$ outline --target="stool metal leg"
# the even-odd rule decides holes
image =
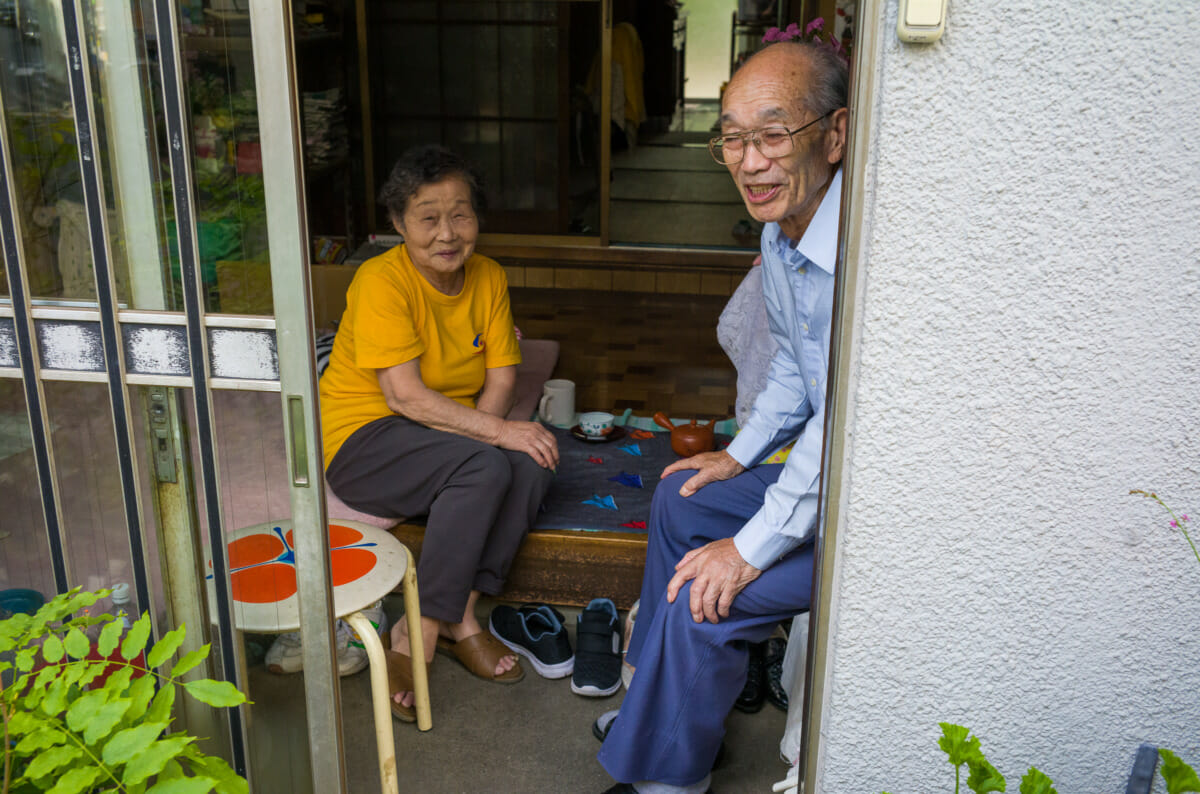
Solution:
[[[413,662],[412,676],[413,680],[417,726],[420,731],[429,731],[432,727],[431,712],[424,644],[420,616],[420,607],[416,574],[416,565],[411,551],[405,546],[407,565],[402,583],[406,617],[409,631],[410,657]]]
[[[376,733],[382,794],[398,794],[398,784],[395,748],[386,661],[382,644],[376,629],[361,612],[355,612],[345,618],[361,639],[368,655],[374,718]]]

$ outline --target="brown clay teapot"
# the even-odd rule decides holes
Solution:
[[[693,418],[689,424],[674,425],[666,414],[662,412],[658,412],[653,415],[653,420],[660,426],[671,431],[671,447],[676,454],[682,457],[688,457],[714,449],[714,441],[713,422],[699,426]]]

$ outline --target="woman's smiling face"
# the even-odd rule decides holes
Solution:
[[[472,204],[470,186],[459,176],[450,176],[438,182],[422,186],[408,202],[402,218],[395,221],[396,229],[404,236],[409,255],[419,272],[436,288],[449,294],[456,294],[461,287],[460,273],[466,261],[473,253],[479,230],[478,218]]]

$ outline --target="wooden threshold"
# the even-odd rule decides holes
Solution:
[[[618,609],[629,609],[640,593],[647,543],[646,534],[581,530],[536,530],[528,534],[513,563],[501,599],[517,602],[537,601],[566,606],[586,606],[592,598],[606,597],[613,600]],[[423,524],[403,523],[389,531],[419,558],[425,528]]]

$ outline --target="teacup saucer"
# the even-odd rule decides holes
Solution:
[[[576,438],[583,441],[595,443],[599,443],[610,442],[624,437],[626,432],[624,427],[614,425],[609,433],[602,435],[589,435],[583,432],[578,424],[570,428],[571,434]]]

